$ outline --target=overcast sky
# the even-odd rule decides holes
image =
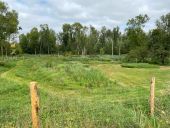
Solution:
[[[160,16],[170,12],[170,0],[4,0],[4,2],[8,3],[9,7],[16,10],[19,14],[19,18],[20,24],[23,30],[22,29],[21,33],[29,32],[32,27],[37,27],[41,24],[47,24],[57,32],[62,30],[62,24],[67,23],[79,22],[85,25],[92,25],[100,29],[102,25],[110,28],[112,28],[118,25],[123,31],[126,26],[128,19],[140,14],[147,14],[151,18],[149,22],[145,28],[146,31],[150,29],[154,28],[156,19],[158,19]]]

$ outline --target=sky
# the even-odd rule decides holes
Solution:
[[[92,25],[98,29],[104,26],[111,29],[114,27],[119,26],[122,32],[126,28],[126,24],[129,19],[134,17],[140,14],[146,14],[150,17],[150,21],[146,25],[144,29],[147,31],[155,27],[155,21],[160,18],[161,15],[164,15],[170,12],[170,0],[2,0],[7,3],[10,8],[15,10],[18,12],[19,16],[20,25],[23,29],[19,33],[25,33],[30,31],[34,27],[39,27],[40,24],[48,24],[50,28],[54,29],[57,32],[61,31],[63,23],[70,23],[79,22],[84,25]]]

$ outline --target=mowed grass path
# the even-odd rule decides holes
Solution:
[[[158,93],[159,95],[160,93],[164,94],[163,92],[166,90],[168,90],[170,86],[170,70],[169,66],[165,67],[155,68],[122,68],[118,63],[117,65],[113,64],[96,64],[94,67],[95,69],[95,67],[103,72],[112,80],[116,81],[124,86],[129,87],[142,87],[148,89],[149,89],[150,85],[150,81],[152,77],[156,77],[156,90]],[[96,66],[97,65],[97,68]]]
[[[10,66],[0,67],[0,115],[0,123],[2,127],[30,127],[31,125],[29,86],[29,82],[36,81],[39,83],[39,90],[41,110],[40,112],[41,126],[46,127],[112,127],[168,127],[170,118],[170,110],[168,106],[170,105],[169,97],[170,83],[170,72],[169,68],[164,69],[156,68],[123,68],[118,64],[114,63],[110,58],[106,60],[104,59],[94,59],[87,57],[76,57],[72,58],[66,57],[42,56],[41,57],[35,56],[27,56],[23,59],[11,60],[6,63]],[[150,79],[152,76],[156,76],[156,113],[154,118],[150,118],[148,115],[148,103]]]

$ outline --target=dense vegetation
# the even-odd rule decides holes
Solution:
[[[146,62],[160,64],[166,64],[169,62],[170,52],[170,13],[164,15],[160,17],[160,19],[156,21],[156,27],[148,32],[146,33],[144,30],[145,24],[149,21],[149,17],[146,14],[137,16],[131,19],[127,22],[127,26],[124,32],[122,34],[118,26],[113,28],[114,29],[109,29],[104,26],[99,30],[92,26],[83,26],[81,23],[65,24],[62,27],[62,32],[57,33],[52,29],[49,28],[47,24],[40,25],[40,29],[34,27],[31,31],[26,34],[21,34],[19,37],[19,44],[15,44],[15,49],[12,47],[11,49],[9,43],[11,39],[15,36],[20,28],[17,23],[19,23],[17,14],[15,11],[11,11],[5,3],[0,2],[0,23],[1,29],[0,34],[0,38],[1,54],[7,53],[5,55],[12,54],[26,53],[33,54],[53,54],[76,55],[85,55],[104,54],[108,54],[117,55],[126,54],[126,61],[135,62]]]

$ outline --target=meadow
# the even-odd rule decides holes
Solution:
[[[65,128],[113,128],[170,128],[170,66],[163,66],[139,63],[121,63],[117,57],[104,56],[46,56],[48,55],[37,56],[25,55],[17,58],[9,58],[4,61],[0,61],[0,127],[5,128],[11,127],[24,128],[31,128],[31,109],[29,84],[32,80],[38,82],[38,88],[40,100],[40,116],[41,126],[45,128],[54,128],[58,127]],[[155,115],[152,117],[149,116],[149,98],[150,80],[152,76],[156,76],[155,101]]]

